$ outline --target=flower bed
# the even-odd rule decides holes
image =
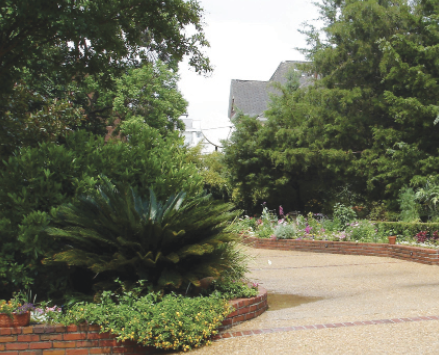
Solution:
[[[35,326],[7,328],[0,328],[0,354],[17,355],[23,354],[30,355],[80,355],[103,354],[115,354],[122,353],[131,355],[138,354],[152,354],[157,352],[156,348],[139,346],[136,342],[126,341],[122,343],[115,340],[116,336],[109,333],[99,333],[99,326],[93,325],[73,326],[50,326],[35,325]],[[267,302],[267,291],[259,286],[259,293],[256,297],[235,299],[229,302],[236,309],[222,323],[220,330],[226,329],[242,322],[256,317],[263,313],[268,307]]]
[[[439,265],[439,251],[435,249],[422,248],[410,246],[396,245],[380,243],[360,243],[346,242],[298,240],[290,239],[283,240],[265,239],[253,237],[243,237],[243,243],[256,248],[267,249],[285,250],[289,251],[292,250],[308,252],[323,253],[372,256],[387,257],[433,265]]]

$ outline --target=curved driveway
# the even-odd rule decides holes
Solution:
[[[266,312],[257,318],[234,327],[227,331],[234,333],[236,337],[215,341],[211,346],[190,352],[196,354],[344,354],[439,354],[439,266],[433,266],[387,258],[364,256],[356,256],[255,249],[247,248],[248,252],[255,257],[248,276],[250,280],[259,282],[270,292],[285,293],[294,295],[321,298],[314,302],[303,304],[296,307]],[[253,335],[262,332],[266,334]]]

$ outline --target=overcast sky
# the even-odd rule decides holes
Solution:
[[[231,79],[258,80],[268,80],[282,60],[303,60],[304,56],[293,48],[305,46],[305,37],[298,32],[304,21],[310,21],[318,17],[317,9],[310,0],[199,0],[205,10],[206,20],[205,33],[212,47],[206,51],[215,70],[209,78],[204,78],[189,70],[187,65],[181,64],[179,88],[185,98],[189,103],[188,112],[190,118],[201,119],[206,116],[215,117],[226,117],[227,113]]]

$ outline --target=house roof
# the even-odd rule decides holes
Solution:
[[[229,101],[228,117],[232,118],[237,108],[246,115],[262,117],[265,110],[266,112],[270,99],[270,94],[281,94],[273,87],[273,83],[277,82],[285,85],[287,81],[287,73],[292,69],[296,68],[297,64],[304,64],[307,62],[295,61],[286,61],[281,63],[268,81],[245,80],[233,79],[232,78]],[[301,76],[299,80],[301,87],[309,85],[313,79],[307,76]]]

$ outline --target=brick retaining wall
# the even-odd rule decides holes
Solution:
[[[144,347],[140,346],[135,342],[126,341],[123,343],[118,342],[114,339],[116,336],[109,333],[99,333],[99,326],[95,325],[67,326],[50,326],[37,325],[33,326],[8,328],[0,328],[0,354],[5,355],[79,355],[106,354],[118,354],[123,353],[128,355],[147,354],[159,353],[157,349],[150,347]],[[230,301],[235,310],[223,321],[223,325],[220,330],[226,329],[243,321],[254,318],[261,314],[268,308],[267,301],[267,291],[260,286],[258,296],[250,298],[243,298]]]
[[[323,253],[372,256],[387,257],[433,265],[439,265],[439,250],[402,245],[379,243],[364,243],[325,241],[298,240],[290,239],[275,240],[271,239],[265,239],[254,237],[243,237],[243,243],[256,248],[268,249],[285,250],[291,251],[291,250],[308,252]]]
[[[259,286],[259,295],[255,297],[249,298],[244,298],[236,299],[229,302],[235,309],[235,311],[228,315],[228,317],[222,322],[223,326],[219,328],[220,331],[229,328],[242,322],[256,317],[263,313],[268,308],[267,297],[267,291],[263,288]]]

